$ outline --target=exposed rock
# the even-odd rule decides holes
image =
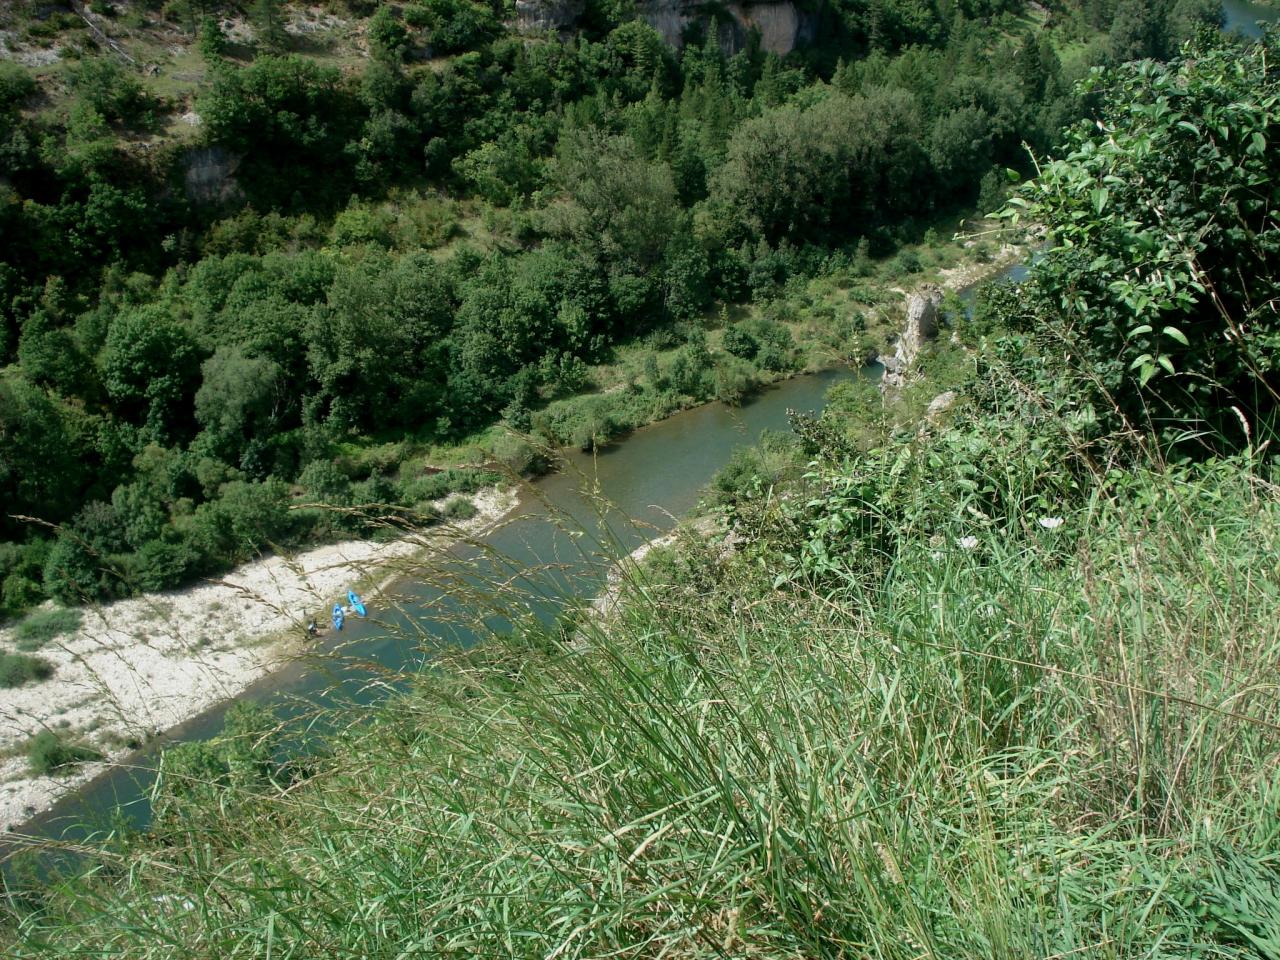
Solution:
[[[753,2],[746,0],[728,3],[713,10],[701,0],[639,0],[636,12],[674,48],[682,47],[687,28],[698,23],[714,33],[721,47],[729,56],[744,48],[752,29],[759,32],[763,49],[781,56],[812,40],[816,30],[816,19],[810,12],[801,10],[790,0],[772,0],[768,2]],[[572,28],[584,11],[586,0],[516,0],[515,26],[521,32],[566,31]]]
[[[814,37],[816,19],[806,11],[801,11],[791,1],[755,3],[749,1],[729,3],[720,8],[721,17],[717,17],[704,3],[687,0],[646,0],[637,6],[637,12],[674,47],[681,48],[685,31],[691,25],[701,22],[709,29],[715,29],[718,42],[728,56],[743,49],[752,30],[759,30],[763,50],[783,56]],[[728,20],[720,19],[728,13]]]
[[[750,30],[755,29],[760,31],[762,48],[783,57],[796,48],[812,41],[816,31],[816,18],[808,12],[800,10],[792,2],[775,2],[771,3],[730,3],[726,8],[733,18],[736,29],[733,54],[744,47]]]
[[[931,423],[935,422],[945,413],[953,407],[957,399],[956,391],[948,390],[933,398],[928,407],[925,414],[926,421]]]
[[[933,284],[927,284],[909,299],[904,328],[896,343],[894,354],[889,358],[881,357],[884,373],[881,383],[881,392],[899,389],[904,385],[906,375],[924,343],[937,337],[939,328],[939,317],[943,296],[942,289]]]
[[[184,184],[187,197],[194,202],[205,204],[218,204],[230,201],[242,195],[234,176],[241,160],[218,146],[192,150],[187,156]]]
[[[538,32],[548,30],[559,32],[571,28],[585,10],[585,0],[516,0],[516,28],[522,32]]]

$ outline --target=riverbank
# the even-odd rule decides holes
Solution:
[[[53,681],[13,693],[26,700],[27,719],[20,724],[5,714],[0,741],[0,829],[11,829],[130,753],[129,743],[144,740],[243,692],[251,683],[308,651],[302,627],[310,616],[327,623],[327,608],[348,585],[395,565],[392,581],[406,576],[422,543],[400,541],[378,544],[355,541],[310,550],[291,559],[271,558],[239,568],[217,581],[170,593],[132,599],[87,612],[85,627],[60,646],[40,651],[59,667]],[[107,756],[107,762],[88,764],[61,778],[30,778],[22,745],[30,734],[44,728],[87,740]],[[941,284],[957,290],[997,273],[1016,258],[1019,248],[1006,244],[992,255],[931,274]],[[458,531],[474,533],[506,512],[492,501],[493,491],[482,491],[476,498],[481,514]],[[678,406],[667,415],[706,403],[705,399]],[[426,536],[438,545],[444,527]],[[792,327],[803,344],[803,322]],[[802,372],[797,370],[776,376],[785,380]],[[8,631],[0,631],[0,642],[12,640]],[[928,272],[912,278],[918,282],[931,278]]]
[[[515,490],[489,488],[474,496],[477,514],[469,520],[433,527],[412,536],[386,542],[348,541],[318,547],[290,556],[272,556],[241,566],[220,579],[173,592],[131,598],[84,610],[83,625],[72,634],[50,643],[38,654],[56,668],[51,680],[5,692],[0,713],[0,830],[11,830],[128,755],[138,745],[231,698],[291,660],[308,655],[305,625],[311,619],[328,624],[327,609],[352,585],[374,581],[365,598],[376,615],[380,597],[420,558],[492,527],[516,505]],[[51,730],[67,740],[83,743],[103,754],[104,760],[84,764],[63,775],[32,777],[23,744],[41,730]],[[12,645],[14,628],[0,629],[0,646]]]

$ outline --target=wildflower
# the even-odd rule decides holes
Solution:
[[[1038,520],[1039,525],[1043,528],[1049,530],[1055,529],[1059,527],[1065,522],[1063,518],[1059,517],[1043,517]]]
[[[960,538],[957,543],[960,548],[966,550],[971,550],[977,547],[979,542],[977,537],[971,535]]]

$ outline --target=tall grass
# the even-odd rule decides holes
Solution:
[[[1136,478],[1122,497],[1097,497],[1053,531],[1036,526],[970,547],[909,541],[875,586],[773,589],[773,576],[750,551],[731,556],[693,537],[627,576],[626,601],[610,619],[566,618],[552,628],[532,625],[441,663],[364,725],[348,729],[309,782],[267,795],[227,796],[169,827],[161,843],[126,848],[98,870],[12,918],[13,956],[244,957],[727,957],[800,958],[1280,956],[1276,765],[1280,717],[1274,679],[1280,666],[1280,496],[1245,471],[1212,468],[1193,475],[1158,472]]]

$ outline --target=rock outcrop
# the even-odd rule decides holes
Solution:
[[[893,356],[879,358],[885,369],[881,384],[882,392],[899,389],[903,386],[908,371],[925,342],[936,339],[939,330],[940,310],[943,299],[942,289],[933,284],[927,284],[909,299],[905,325],[896,343]]]
[[[720,7],[720,17],[708,12],[707,5],[686,0],[647,0],[637,6],[637,12],[674,47],[680,48],[687,28],[701,21],[709,31],[714,30],[721,47],[729,56],[744,48],[752,30],[759,31],[762,49],[782,56],[813,39],[816,22],[811,14],[800,10],[789,0],[781,2],[733,2]]]
[[[731,55],[744,48],[752,31],[759,31],[762,49],[782,56],[812,40],[816,29],[816,20],[812,14],[799,8],[790,0],[770,0],[763,2],[748,0],[727,3],[712,10],[701,0],[640,0],[636,12],[674,48],[682,48],[686,29],[699,23],[715,35],[725,54]],[[563,31],[571,30],[585,9],[584,0],[516,0],[515,26],[520,32]]]
[[[585,0],[516,0],[515,7],[516,14],[515,23],[517,30],[526,33],[548,31],[558,32],[571,29],[585,10]]]
[[[925,420],[929,423],[937,423],[945,413],[951,410],[959,397],[955,390],[947,390],[933,398],[928,407],[925,414]]]
[[[218,146],[192,150],[187,156],[184,177],[184,187],[187,198],[198,204],[223,204],[241,196],[241,189],[235,179],[235,174],[241,160]]]

